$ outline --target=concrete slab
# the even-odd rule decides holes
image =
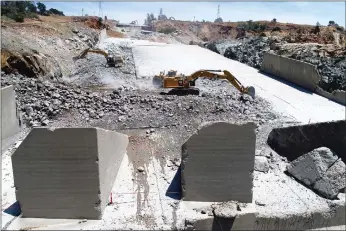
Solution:
[[[15,93],[13,86],[7,86],[2,88],[1,89],[1,111],[0,115],[1,127],[0,126],[1,134],[1,152],[5,151],[8,148],[15,142],[18,135],[21,129],[22,123],[20,116],[17,110],[16,98]]]
[[[197,133],[190,137],[182,147],[182,163],[181,167],[183,199],[191,201],[227,201],[232,200],[242,202],[252,202],[252,173],[254,169],[255,148],[256,140],[254,129],[256,125],[252,123],[240,124],[233,124],[222,122],[217,123],[207,124],[202,126]]]
[[[128,139],[126,135],[101,129],[93,128],[58,128],[54,129],[40,128],[34,128],[25,139],[12,156],[12,162],[17,201],[19,201],[24,217],[51,218],[55,218],[72,219],[76,218],[101,219],[104,210],[109,200],[109,196],[128,143]]]
[[[198,46],[189,45],[141,46],[137,45],[133,47],[134,59],[136,67],[137,77],[152,77],[161,71],[175,69],[179,72],[190,74],[200,69],[215,69],[228,70],[238,78],[243,85],[247,86],[251,85],[256,88],[256,94],[272,103],[273,109],[278,112],[304,123],[329,121],[334,120],[341,120],[345,119],[345,107],[323,97],[291,84],[283,82],[260,73],[255,69],[239,62],[228,59],[220,55]]]

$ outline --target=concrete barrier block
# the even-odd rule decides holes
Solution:
[[[21,128],[21,119],[19,114],[17,110],[16,100],[15,96],[15,92],[13,88],[13,86],[7,86],[3,88],[1,88],[1,126],[0,131],[1,129],[1,135],[2,145],[3,145],[2,149],[3,151],[5,146],[7,147],[11,144],[7,142],[6,141],[11,137],[15,135],[20,132]]]
[[[316,93],[331,100],[341,104],[346,105],[346,92],[341,90],[338,90],[334,91],[331,93],[328,92],[323,90],[322,88],[318,87],[315,90]]]
[[[12,156],[13,173],[16,190],[16,197],[20,204],[24,217],[54,218],[69,219],[101,219],[105,207],[108,201],[109,195],[128,144],[128,137],[122,134],[97,128],[58,128],[54,129],[44,128],[34,128],[21,144]]]
[[[263,57],[263,63],[262,61],[261,71],[278,77],[313,91],[314,91],[320,81],[320,77],[315,66],[311,64],[281,56],[269,53],[265,53]]]
[[[293,126],[281,128],[276,128],[271,131],[268,137],[267,142],[270,147],[280,155],[286,157],[291,161],[319,147],[326,147],[332,150],[346,163],[346,120],[339,120],[341,121],[336,121]]]
[[[255,148],[256,138],[254,130],[255,128],[255,123],[237,124],[233,124],[222,122],[218,122],[213,124],[208,124],[199,129],[197,133],[191,136],[188,140],[182,147],[182,163],[181,167],[183,199],[191,201],[228,201],[233,200],[247,203],[252,201],[252,183],[253,177],[252,175],[254,168]]]

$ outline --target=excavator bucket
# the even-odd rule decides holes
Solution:
[[[249,86],[248,88],[247,86],[247,94],[251,96],[253,98],[255,98],[255,88],[253,86]]]
[[[163,88],[163,80],[162,76],[154,76],[153,81],[152,81],[154,86],[157,88]]]

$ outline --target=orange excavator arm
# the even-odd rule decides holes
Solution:
[[[212,78],[225,79],[229,81],[234,87],[238,89],[241,93],[248,94],[254,98],[255,96],[255,89],[252,87],[244,87],[237,78],[228,71],[226,70],[223,71],[219,70],[200,70],[187,77],[187,81],[190,82],[195,82],[198,78],[202,77],[207,78]],[[223,75],[218,73],[223,72]]]
[[[95,53],[104,55],[107,58],[109,56],[108,53],[102,50],[98,49],[92,49],[88,48],[86,49],[79,54],[79,55],[74,57],[74,60],[79,59],[80,59],[84,58],[87,54],[88,53]]]
[[[233,86],[237,88],[240,92],[245,93],[247,88],[242,85],[238,79],[232,75],[229,71],[225,70],[223,72],[225,74],[219,74],[216,72],[222,72],[221,70],[201,70],[192,74],[191,76],[187,77],[187,80],[190,81],[195,81],[199,78],[202,77],[206,78],[210,78],[227,79]]]

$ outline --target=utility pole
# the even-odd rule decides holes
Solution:
[[[103,15],[102,10],[102,5],[101,4],[103,3],[99,2],[99,17],[103,18],[103,16],[102,13]]]
[[[84,16],[83,11],[84,9],[82,7],[82,16]]]

